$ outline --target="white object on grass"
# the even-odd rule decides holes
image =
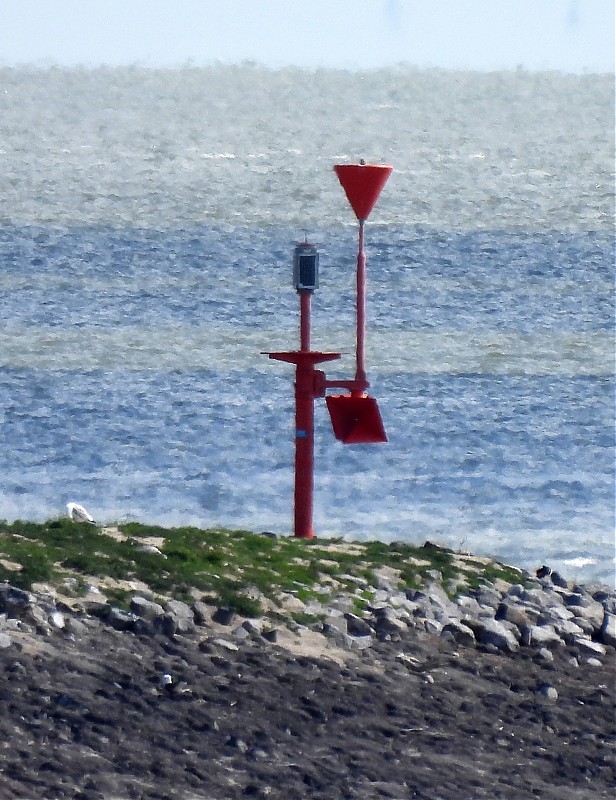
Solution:
[[[95,522],[93,518],[83,506],[73,502],[69,502],[67,505],[68,515],[71,520],[75,522],[86,522],[93,523]]]

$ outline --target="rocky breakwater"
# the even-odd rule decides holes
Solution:
[[[616,592],[606,587],[586,587],[569,582],[545,566],[534,576],[520,572],[523,582],[512,584],[500,579],[452,595],[452,585],[444,589],[442,574],[432,569],[422,587],[400,589],[400,575],[397,569],[387,566],[373,570],[373,583],[356,575],[341,574],[327,585],[313,587],[319,598],[303,602],[294,591],[280,591],[274,601],[249,585],[244,593],[266,612],[261,616],[244,617],[236,609],[197,600],[190,604],[173,598],[159,602],[148,592],[132,594],[128,609],[113,605],[100,592],[83,601],[63,597],[50,587],[41,593],[23,591],[8,584],[0,584],[0,648],[6,648],[22,634],[46,635],[60,631],[75,637],[102,623],[116,630],[142,635],[192,635],[202,640],[208,633],[226,634],[231,642],[240,642],[249,637],[298,649],[303,639],[322,653],[340,659],[340,650],[354,652],[365,650],[378,642],[400,642],[407,633],[435,637],[488,652],[516,655],[522,648],[540,660],[553,661],[555,651],[562,651],[579,666],[592,667],[613,661],[616,653]],[[336,592],[335,584],[344,581],[354,583],[355,591]]]
[[[516,570],[516,583],[498,578],[456,591],[456,580],[431,569],[420,587],[401,587],[399,570],[389,565],[374,569],[369,578],[345,573],[318,584],[307,600],[294,591],[281,591],[273,598],[248,585],[244,592],[263,613],[248,617],[229,605],[157,597],[142,588],[121,609],[93,590],[85,599],[70,599],[50,587],[26,592],[7,583],[0,585],[0,664],[5,676],[0,695],[0,795],[20,798],[230,800],[234,798],[417,798],[471,800],[476,797],[611,798],[614,778],[614,671],[616,651],[616,593],[608,588],[577,586],[544,567],[534,576]]]
[[[295,609],[323,616],[322,631],[342,647],[353,649],[369,647],[374,641],[399,641],[408,630],[443,638],[462,646],[479,647],[488,652],[514,654],[524,647],[541,659],[552,662],[554,650],[565,650],[572,661],[592,667],[614,659],[616,644],[616,592],[603,588],[589,588],[569,583],[547,568],[539,569],[537,578],[525,577],[524,584],[508,584],[499,579],[492,585],[482,585],[452,599],[442,586],[442,575],[435,571],[421,589],[398,590],[398,573],[388,566],[382,570],[375,570],[376,586],[355,577],[361,591],[370,593],[371,599],[361,614],[353,613],[353,596],[345,595],[325,604],[291,604]]]

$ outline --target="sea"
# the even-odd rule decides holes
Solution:
[[[614,76],[512,70],[489,73],[416,69],[406,65],[371,71],[272,69],[251,63],[171,68],[0,67],[0,519],[41,521],[65,515],[68,500],[83,504],[100,524],[133,520],[166,526],[223,527],[293,534],[294,369],[263,354],[299,348],[298,297],[291,280],[295,243],[308,240],[320,251],[320,285],[312,300],[312,348],[343,353],[341,359],[324,365],[329,381],[354,377],[357,222],[332,167],[340,163],[391,164],[393,171],[364,227],[368,279],[366,353],[369,392],[378,402],[388,439],[386,444],[346,445],[335,439],[323,399],[316,399],[314,520],[316,536],[421,543],[428,540],[533,570],[546,563],[573,581],[614,583]]]

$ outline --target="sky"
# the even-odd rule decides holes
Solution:
[[[60,64],[67,66],[131,65],[159,67],[252,61],[274,68],[290,65],[311,68],[373,69],[403,63],[425,68],[492,70],[523,68],[530,70],[554,70],[577,72],[614,72],[615,0],[0,0],[0,66]]]

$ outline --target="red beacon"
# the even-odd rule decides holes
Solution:
[[[358,165],[336,165],[334,169],[359,222],[359,236],[357,262],[356,338],[356,371],[353,380],[327,380],[324,372],[314,368],[318,364],[340,358],[340,353],[312,351],[310,347],[311,325],[311,297],[318,284],[319,253],[316,248],[306,241],[296,245],[293,261],[293,282],[300,299],[300,349],[295,351],[268,353],[269,358],[296,364],[295,397],[295,476],[294,499],[294,536],[302,538],[313,538],[314,444],[314,400],[318,397],[325,397],[335,437],[345,444],[362,444],[385,443],[387,439],[376,400],[365,393],[369,385],[366,377],[365,362],[366,293],[366,258],[364,250],[364,224],[392,170],[390,165],[367,165],[362,162]],[[326,391],[331,388],[344,388],[349,393],[327,395]]]

